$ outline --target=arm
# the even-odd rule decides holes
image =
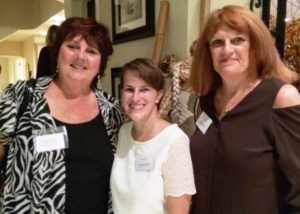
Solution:
[[[191,195],[185,194],[185,195],[178,197],[176,197],[168,196],[166,200],[167,202],[167,208],[169,212],[169,214],[188,214],[189,212],[190,207],[191,203]]]
[[[274,104],[274,117],[273,121],[274,127],[275,147],[277,155],[278,155],[277,162],[284,179],[279,180],[279,186],[284,194],[282,194],[282,199],[285,203],[285,213],[299,213],[300,209],[300,139],[300,134],[299,130],[300,126],[300,96],[296,88],[290,85],[284,85],[279,91]]]
[[[19,141],[14,140],[17,121],[17,115],[19,107],[23,97],[23,93],[26,83],[23,81],[19,81],[14,84],[7,87],[2,94],[0,100],[0,142],[3,146],[8,145],[10,150],[10,154],[8,154],[8,158],[6,170],[6,184],[4,192],[4,196],[2,208],[2,213],[16,213],[25,212],[30,210],[30,201],[31,193],[28,188],[27,175],[24,170],[29,169],[27,162],[28,158],[28,153],[23,151],[29,151],[27,150],[22,150],[20,147]],[[23,142],[25,136],[20,134],[20,135],[16,137],[21,137]],[[26,169],[22,168],[22,166],[26,166]]]
[[[176,139],[176,142],[173,143],[168,154],[168,157],[163,167],[163,175],[165,190],[166,200],[167,204],[167,208],[170,214],[188,214],[190,209],[191,201],[191,195],[195,194],[196,191],[195,188],[193,172],[189,146],[189,140],[187,136],[183,135]]]
[[[10,137],[14,135],[16,123],[16,118],[19,100],[17,98],[15,94],[15,88],[18,88],[19,90],[23,90],[19,88],[20,86],[9,85],[3,92],[1,95],[0,100],[0,142],[3,143],[7,143],[12,138]]]
[[[287,107],[291,106],[300,105],[300,95],[297,89],[293,86],[289,84],[285,84],[287,85],[282,86],[279,91],[276,97],[276,99],[273,106],[274,109]]]

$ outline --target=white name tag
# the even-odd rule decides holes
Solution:
[[[136,155],[135,158],[135,167],[136,171],[151,171],[154,167],[154,159],[153,155]]]
[[[35,146],[36,150],[38,153],[43,152],[55,150],[64,149],[66,148],[66,145],[64,135],[63,133],[55,133],[57,134],[52,134],[40,136],[37,136],[35,140]]]
[[[199,117],[196,122],[197,127],[200,129],[203,134],[205,134],[207,130],[212,123],[212,119],[203,111]]]
[[[35,136],[34,139],[34,143],[35,151],[38,153],[56,150],[64,149],[68,148],[68,144],[67,131],[65,127],[64,126],[60,126],[58,127],[54,127],[49,129],[33,131]]]

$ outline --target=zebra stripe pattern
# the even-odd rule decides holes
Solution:
[[[0,102],[0,141],[4,142],[9,144],[7,167],[7,177],[5,183],[4,193],[1,202],[2,211],[7,214],[14,213],[55,213],[59,214],[64,213],[65,195],[65,173],[64,150],[59,150],[40,153],[35,153],[33,140],[36,131],[57,126],[56,125],[50,113],[44,94],[52,79],[52,77],[38,78],[32,100],[16,126],[16,115],[23,98],[22,97],[26,82],[20,81],[7,87],[1,95]],[[101,111],[112,148],[115,152],[115,143],[118,131],[123,122],[118,100],[99,89],[94,89]]]

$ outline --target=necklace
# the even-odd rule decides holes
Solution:
[[[226,114],[227,113],[232,109],[229,107],[225,106],[224,109],[224,113]]]
[[[226,96],[229,98],[225,99],[225,97],[226,97],[224,93],[220,93],[219,96],[218,102],[219,102],[221,108],[220,115],[222,117],[224,116],[230,111],[247,96],[247,95],[260,81],[261,80],[256,80],[256,81],[249,84],[247,85],[249,86],[245,87],[241,90],[239,90],[234,93],[230,96]],[[221,106],[223,105],[224,107],[222,108]]]

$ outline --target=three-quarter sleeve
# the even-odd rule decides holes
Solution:
[[[0,97],[0,141],[3,142],[7,142],[9,139],[9,137],[13,136],[13,135],[15,131],[16,121],[16,117],[18,106],[18,101],[16,98],[15,93],[15,89],[13,85],[9,85],[3,92]]]
[[[167,159],[163,166],[163,175],[165,192],[165,196],[171,196],[178,197],[187,194],[192,195],[196,193],[194,181],[193,169],[192,165],[190,152],[189,145],[189,140],[186,135],[181,137],[177,138],[170,148]]]
[[[274,122],[275,148],[278,155],[278,162],[280,169],[287,181],[285,199],[290,213],[294,213],[296,211],[300,212],[300,105],[284,108],[274,110]]]

